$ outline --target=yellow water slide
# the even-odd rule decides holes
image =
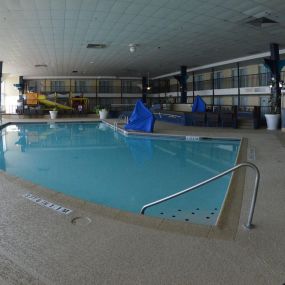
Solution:
[[[74,109],[70,107],[65,105],[61,104],[48,100],[47,100],[45,95],[38,95],[38,99],[37,97],[39,103],[43,104],[49,107],[55,107],[61,109],[67,110],[71,110]]]

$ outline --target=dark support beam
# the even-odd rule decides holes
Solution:
[[[181,68],[180,75],[177,75],[173,77],[177,80],[177,87],[179,84],[180,88],[180,103],[187,103],[187,77],[188,79],[187,71],[187,67],[185,66],[181,66]],[[178,94],[178,89],[177,91],[177,96]]]
[[[123,99],[123,81],[121,78],[120,83],[120,102],[122,105]]]
[[[0,65],[0,84],[2,81],[2,71],[3,63],[1,60]],[[2,92],[1,87],[1,83],[0,86],[0,109],[2,105],[1,98],[2,100],[1,96]],[[1,109],[0,111],[2,111]]]
[[[96,79],[96,105],[98,105],[98,79]]]
[[[23,95],[24,91],[24,81],[23,76],[20,76],[19,79],[19,86],[18,91],[19,89],[19,94],[20,96]]]
[[[240,66],[238,61],[237,64],[237,78],[238,76],[237,80],[238,78],[237,82],[238,86],[237,85],[238,91],[238,101],[237,105],[239,109],[240,105]]]
[[[211,71],[212,77],[212,111],[214,111],[215,99],[215,78],[214,73],[215,75],[215,70],[216,69],[212,68],[212,73]]]
[[[142,99],[143,103],[146,103],[147,93],[147,89],[148,85],[147,87],[148,82],[147,81],[147,77],[143,76],[145,77],[142,77]]]
[[[187,67],[185,66],[181,66],[180,82],[181,94],[181,98],[180,103],[187,103],[187,77],[188,79],[187,71]]]
[[[272,88],[273,95],[276,106],[281,106],[281,89],[279,85],[279,83],[281,79],[281,70],[279,67],[280,58],[279,51],[279,45],[275,43],[271,43],[270,46],[270,58],[272,62],[273,67],[272,70],[272,74],[275,79],[276,85],[275,83],[275,88]],[[281,111],[279,110],[278,110],[279,112]]]
[[[192,94],[193,98],[193,102],[194,104],[195,96],[195,74],[193,71],[192,76],[192,87],[193,85],[192,90],[193,88]]]
[[[281,104],[281,88],[279,84],[281,80],[281,70],[284,66],[285,64],[285,60],[280,60],[279,49],[279,45],[275,43],[271,43],[270,46],[270,54],[271,54],[269,59],[265,58],[264,57],[264,61],[265,65],[269,67],[271,71],[272,77],[272,78],[274,82],[271,89],[271,98],[272,112],[276,112],[278,113],[280,112]]]

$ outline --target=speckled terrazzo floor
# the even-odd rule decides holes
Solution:
[[[95,205],[67,197],[59,193],[53,192],[9,176],[4,173],[0,173],[0,284],[33,284],[67,284],[71,285],[104,284],[187,284],[201,285],[206,284],[283,284],[285,280],[285,229],[284,225],[285,209],[285,178],[284,174],[285,158],[285,133],[277,131],[242,129],[228,129],[185,127],[157,122],[155,126],[155,133],[165,133],[204,136],[247,137],[249,148],[254,149],[255,156],[248,155],[259,168],[261,173],[261,184],[254,219],[255,229],[246,232],[242,226],[247,217],[253,182],[253,173],[248,170],[239,225],[236,234],[232,237],[214,238],[209,235],[204,236],[188,233],[180,224],[176,230],[167,230],[167,226],[157,220],[148,221],[144,217],[134,218],[114,210],[106,211]],[[23,194],[30,192],[43,198],[73,210],[70,215],[62,215],[23,198]],[[77,217],[89,218],[91,222],[84,220],[73,220]],[[12,117],[13,121],[19,120]]]

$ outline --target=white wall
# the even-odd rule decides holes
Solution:
[[[4,108],[7,114],[8,113],[16,113],[17,101],[19,98],[19,92],[17,88],[13,85],[19,83],[19,77],[17,76],[12,76],[6,75],[4,74],[2,80],[3,78],[2,88],[1,92],[2,92],[4,100],[1,104],[1,108],[5,107]]]

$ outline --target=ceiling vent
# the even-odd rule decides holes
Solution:
[[[87,44],[87,48],[94,49],[101,49],[106,48],[106,45],[104,44]]]
[[[273,25],[273,24],[277,24],[279,23],[274,20],[270,19],[266,17],[261,17],[259,18],[255,18],[247,22],[247,24],[251,25],[255,27],[259,27],[261,28]]]
[[[47,64],[38,64],[34,65],[36,68],[45,67],[47,67]]]

